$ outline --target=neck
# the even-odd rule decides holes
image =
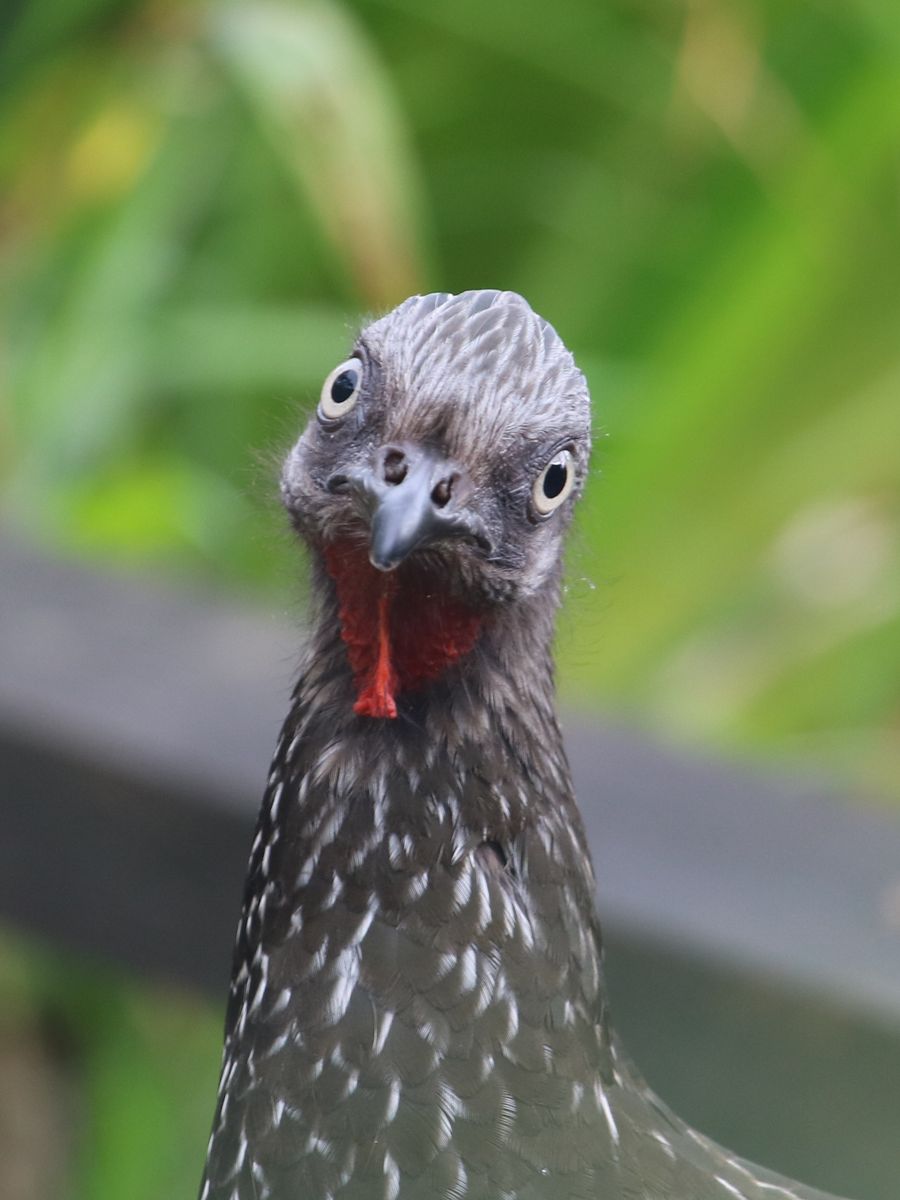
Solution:
[[[261,818],[261,845],[271,844],[270,871],[283,877],[283,889],[308,922],[322,915],[325,929],[349,895],[386,918],[393,927],[420,923],[420,907],[453,913],[454,901],[441,888],[466,889],[488,861],[498,904],[513,903],[540,946],[571,942],[557,985],[596,1007],[600,983],[593,872],[556,716],[551,648],[558,585],[484,616],[476,644],[438,678],[398,696],[396,719],[370,718],[354,710],[357,692],[339,620],[341,604],[335,584],[320,561],[316,574],[318,616],[289,718],[285,724]],[[421,897],[403,891],[400,880],[427,890]],[[459,928],[460,945],[472,944],[473,928]],[[580,974],[567,977],[573,963]],[[282,836],[270,832],[275,821]]]
[[[397,718],[373,718],[354,711],[358,691],[340,630],[338,590],[320,562],[318,569],[319,616],[273,765],[252,851],[230,998],[219,1108],[209,1154],[205,1197],[254,1196],[257,1179],[282,1179],[281,1145],[293,1148],[296,1175],[272,1196],[310,1194],[311,1169],[333,1172],[315,1196],[337,1192],[340,1171],[352,1171],[358,1144],[371,1148],[357,1161],[362,1195],[384,1195],[385,1178],[404,1171],[402,1199],[451,1194],[424,1172],[452,1127],[470,1163],[497,1161],[500,1172],[526,1170],[534,1129],[545,1129],[548,1106],[574,1115],[589,1156],[615,1154],[618,1135],[603,1089],[618,1076],[606,1022],[592,871],[554,710],[550,648],[556,588],[484,616],[475,644],[439,677],[397,696]],[[250,1109],[264,1123],[247,1152]],[[319,1144],[342,1149],[335,1161],[317,1158]],[[576,1167],[574,1181],[586,1187],[591,1170]]]
[[[324,556],[315,569],[316,619],[282,744],[294,775],[310,772],[324,785],[344,789],[404,766],[415,775],[437,766],[457,783],[477,764],[480,777],[508,781],[502,795],[481,795],[476,805],[467,792],[465,820],[493,837],[514,836],[535,816],[535,798],[544,784],[569,821],[575,813],[571,784],[555,709],[555,684],[551,650],[559,587],[555,579],[535,595],[489,610],[468,608],[456,600],[439,601],[421,575],[384,575],[351,559],[350,570],[341,572]],[[377,690],[387,682],[389,706],[379,708]]]

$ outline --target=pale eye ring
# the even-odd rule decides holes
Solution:
[[[341,419],[354,408],[359,397],[362,379],[362,363],[359,358],[353,357],[340,364],[331,371],[324,381],[320,395],[319,412],[322,417],[331,421]]]
[[[547,516],[563,504],[570,494],[575,484],[575,466],[573,456],[570,450],[562,449],[546,465],[534,483],[532,491],[532,501],[535,511],[541,516]]]

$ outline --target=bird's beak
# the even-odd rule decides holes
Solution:
[[[414,550],[439,535],[440,520],[431,499],[427,479],[419,478],[396,485],[382,494],[372,514],[370,529],[370,560],[375,567],[384,571],[392,570]]]
[[[380,571],[392,571],[416,549],[452,538],[465,538],[474,541],[489,552],[490,546],[482,519],[467,503],[474,490],[467,473],[458,466],[432,450],[408,445],[392,445],[379,451],[374,468],[346,478],[347,487],[363,501],[370,520],[370,562]]]

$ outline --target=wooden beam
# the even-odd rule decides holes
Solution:
[[[788,779],[694,756],[598,721],[572,716],[567,722],[568,746],[597,867],[615,1022],[652,1083],[689,1119],[750,1157],[781,1155],[772,1165],[832,1189],[878,1200],[894,1195],[900,1170],[896,1093],[900,1057],[900,820],[873,806],[835,798],[819,780]],[[6,538],[0,548],[0,915],[31,932],[138,972],[175,979],[223,1000],[247,852],[268,760],[290,692],[301,632],[292,615],[253,612],[211,595],[162,587],[147,575],[126,577],[48,558]]]

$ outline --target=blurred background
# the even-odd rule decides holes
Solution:
[[[559,648],[565,701],[700,748],[828,774],[842,789],[900,803],[900,7],[891,0],[520,0],[514,5],[438,0],[15,0],[0,12],[0,496],[4,528],[56,555],[196,582],[267,605],[296,607],[303,576],[276,503],[275,466],[314,404],[322,376],[344,356],[360,318],[419,290],[517,289],[556,326],[589,377],[596,410],[595,472],[574,537]],[[222,1014],[195,996],[143,986],[5,932],[0,939],[0,1069],[19,1097],[5,1135],[37,1148],[3,1196],[118,1200],[194,1194],[210,1118]]]

